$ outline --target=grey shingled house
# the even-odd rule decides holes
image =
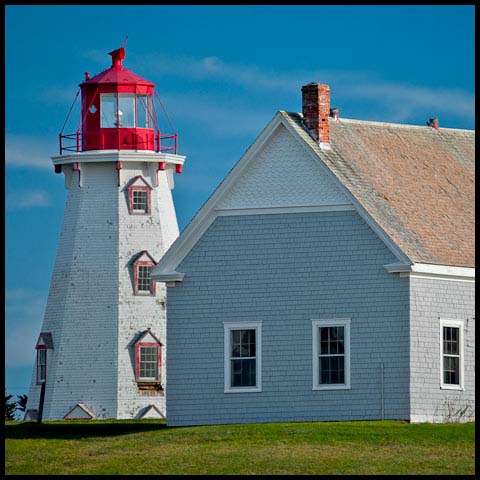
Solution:
[[[169,249],[152,273],[155,280],[166,282],[168,288],[166,412],[168,425],[181,425],[287,421],[402,419],[416,423],[474,420],[474,359],[475,337],[474,300],[474,131],[443,128],[434,119],[427,127],[344,119],[330,105],[329,86],[313,83],[302,87],[302,114],[279,111]]]

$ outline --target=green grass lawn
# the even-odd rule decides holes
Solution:
[[[92,422],[47,422],[42,425],[25,422],[6,422],[6,474],[322,474],[474,474],[474,424],[411,424],[395,421],[253,424],[172,428],[159,421],[96,421]]]

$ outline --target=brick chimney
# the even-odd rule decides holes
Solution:
[[[302,104],[303,122],[312,137],[321,144],[330,144],[330,135],[328,118],[330,113],[330,86],[312,82],[306,85],[302,86]]]

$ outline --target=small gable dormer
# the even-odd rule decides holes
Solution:
[[[151,213],[151,192],[153,188],[151,186],[140,174],[130,180],[127,186],[129,205],[129,211],[131,215],[145,215]]]
[[[64,416],[64,420],[90,420],[95,419],[95,415],[92,410],[87,407],[84,403],[78,403]]]
[[[47,370],[47,351],[53,349],[53,343],[52,334],[49,332],[41,332],[38,339],[35,347],[36,351],[36,384],[41,384],[46,382]]]
[[[159,388],[161,384],[161,353],[162,345],[159,339],[151,332],[150,327],[147,330],[143,331],[135,342],[135,376],[139,387],[157,385]]]
[[[134,280],[134,295],[143,295],[154,296],[156,292],[156,283],[152,280],[150,275],[152,270],[156,265],[157,263],[149,253],[145,250],[137,255],[133,260]]]

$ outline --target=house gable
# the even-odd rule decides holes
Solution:
[[[343,194],[337,184],[324,172],[319,170],[317,162],[305,152],[301,145],[287,130],[281,122],[272,134],[268,142],[248,165],[240,178],[228,190],[215,208],[223,210],[261,208],[316,206],[342,205],[351,204],[350,200]]]
[[[164,281],[171,285],[183,279],[183,273],[175,271],[177,267],[216,218],[223,215],[276,213],[339,210],[356,210],[393,253],[399,261],[410,264],[409,259],[377,224],[351,193],[338,179],[305,140],[291,124],[285,112],[279,111],[261,133],[217,188],[165,254],[153,270],[151,276],[155,281]],[[277,181],[281,181],[279,186],[273,185]]]

